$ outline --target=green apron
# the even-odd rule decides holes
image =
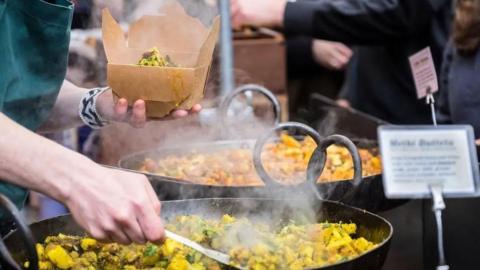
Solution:
[[[40,0],[0,0],[0,111],[18,123],[27,128],[34,131],[47,119],[56,99],[66,73],[71,22],[73,14],[73,4],[66,0],[52,0],[48,1]],[[0,181],[0,192],[6,195],[19,207],[23,206],[27,193],[25,189]]]

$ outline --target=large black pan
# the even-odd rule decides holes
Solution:
[[[276,185],[274,181],[266,181],[264,186],[233,186],[207,185],[190,182],[189,179],[178,179],[150,173],[144,173],[149,179],[153,187],[160,199],[165,200],[193,199],[200,198],[280,198],[287,194],[294,192],[304,192],[311,193],[309,184],[305,182],[296,186],[291,185],[287,186]],[[192,145],[177,147],[159,149],[137,153],[123,158],[119,162],[119,167],[125,169],[137,172],[146,158],[150,158],[156,160],[171,154],[179,155],[189,153],[194,149],[200,152],[205,153],[222,149],[235,149],[242,148],[253,149],[255,145],[255,141],[221,141],[213,143]],[[311,136],[318,144],[321,140],[318,134],[312,129],[305,125],[297,123],[280,124],[280,125],[299,130]]]
[[[318,269],[343,270],[363,269],[374,270],[381,269],[388,252],[393,229],[390,223],[381,217],[371,213],[335,202],[315,200],[286,200],[264,199],[202,199],[164,202],[162,206],[162,215],[166,221],[175,216],[196,214],[206,217],[215,218],[227,213],[237,216],[250,216],[259,217],[274,222],[288,221],[297,217],[307,217],[313,222],[327,221],[332,222],[354,222],[358,225],[357,235],[379,244],[376,248],[354,259]],[[48,236],[60,233],[76,235],[85,235],[84,231],[75,223],[70,215],[66,215],[38,222],[30,225],[31,232],[37,241],[42,241]],[[4,241],[16,261],[22,262],[28,259],[33,262],[36,258],[30,258],[27,254],[21,232],[15,231],[5,237]],[[27,247],[32,248],[32,243],[28,243]]]
[[[123,158],[119,162],[119,167],[134,171],[140,168],[146,158],[159,159],[171,154],[179,155],[188,153],[193,149],[203,153],[230,148],[253,148],[254,165],[265,186],[250,187],[244,186],[215,186],[190,183],[187,179],[179,179],[147,173],[146,174],[155,190],[161,199],[166,200],[203,198],[242,198],[246,197],[275,198],[298,190],[303,191],[311,189],[311,184],[315,184],[321,198],[344,202],[344,203],[374,212],[390,209],[397,206],[402,201],[394,200],[389,200],[384,197],[382,178],[380,174],[366,177],[362,177],[362,168],[360,158],[355,145],[347,138],[340,136],[321,138],[317,132],[308,126],[298,123],[282,123],[256,141],[223,141],[206,144],[201,144],[159,149],[137,153]],[[278,184],[265,172],[260,158],[263,147],[274,132],[291,129],[312,137],[319,146],[309,165],[309,178],[311,183],[304,183],[294,186],[283,186]],[[352,181],[343,181],[327,183],[317,183],[313,180],[316,174],[320,175],[323,168],[324,162],[319,159],[327,147],[333,144],[339,144],[347,147],[354,158],[354,166],[356,178]],[[361,147],[372,147],[374,143],[365,141],[358,141],[357,144]]]

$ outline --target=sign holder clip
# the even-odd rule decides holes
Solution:
[[[435,105],[435,100],[431,89],[429,86],[426,91],[427,93],[426,100],[426,104],[429,105],[430,105],[432,118],[433,124],[435,126],[437,126],[437,121],[436,117],[435,108],[434,103]]]

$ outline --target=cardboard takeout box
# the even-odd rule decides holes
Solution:
[[[107,9],[103,10],[102,28],[103,40],[108,63],[107,70],[107,81],[117,99],[121,97],[127,99],[130,105],[138,99],[146,100],[147,117],[164,117],[174,109],[189,109],[202,99],[211,62],[214,48],[218,38],[220,24],[219,17],[215,18],[209,29],[197,19],[188,15],[180,4],[171,4],[162,8],[161,15],[156,16],[146,15],[131,25],[126,37],[119,25]],[[149,51],[153,47],[157,47],[163,56],[168,55],[172,61],[178,67],[162,67],[142,66],[136,65],[145,52]]]

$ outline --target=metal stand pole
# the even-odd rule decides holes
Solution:
[[[230,92],[234,90],[235,86],[235,82],[233,72],[234,63],[233,56],[233,51],[232,32],[230,18],[231,18],[230,9],[230,0],[219,0],[219,9],[221,17],[220,42],[220,50],[221,48],[220,56],[221,78],[221,95],[225,95]]]
[[[436,117],[435,108],[434,104],[435,102],[433,94],[432,95],[431,90],[429,87],[427,90],[426,103],[430,105],[431,111],[432,119],[434,126],[437,126],[437,122]]]
[[[443,197],[442,192],[442,187],[438,185],[435,185],[430,187],[432,195],[433,202],[432,211],[434,212],[436,220],[437,228],[438,251],[439,257],[439,263],[436,270],[449,270],[449,266],[446,263],[445,255],[444,250],[443,233],[442,212],[446,207]]]

